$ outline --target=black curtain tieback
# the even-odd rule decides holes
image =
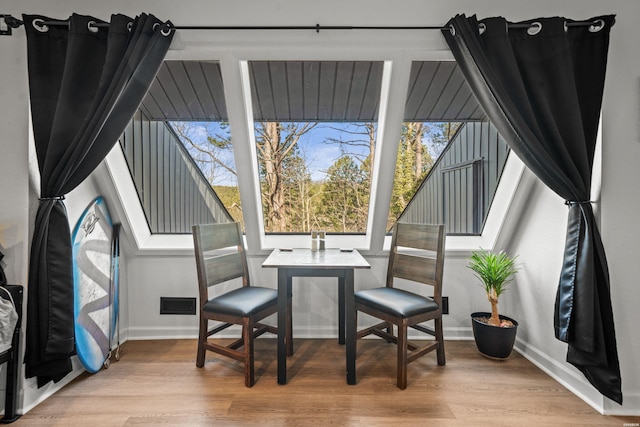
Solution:
[[[54,200],[65,200],[65,196],[63,195],[64,196],[47,197],[43,197],[38,199],[39,201]]]
[[[575,201],[565,200],[565,205],[570,206],[578,204],[578,205],[583,204],[589,204],[594,203],[596,202],[588,200],[586,201]]]

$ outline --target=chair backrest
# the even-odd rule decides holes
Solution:
[[[393,287],[393,278],[400,278],[434,286],[433,292],[434,298],[440,299],[441,294],[444,260],[445,236],[444,225],[415,224],[405,223],[396,223],[393,231],[387,276],[386,287]]]
[[[196,262],[201,301],[207,301],[207,293],[208,287],[241,277],[243,286],[250,286],[245,250],[239,223],[221,223],[219,224],[208,224],[196,225],[192,226]]]

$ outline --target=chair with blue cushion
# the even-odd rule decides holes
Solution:
[[[436,349],[438,365],[445,365],[445,354],[442,323],[442,283],[444,259],[445,233],[443,225],[396,223],[393,232],[385,287],[361,290],[355,293],[356,316],[359,311],[383,320],[383,322],[357,332],[357,339],[373,333],[389,342],[397,343],[397,387],[404,390],[407,385],[407,364]],[[433,336],[436,340],[429,340],[426,345],[419,345],[406,339],[409,327]],[[399,288],[399,278],[406,283],[414,282],[431,286],[432,290],[427,296],[411,291]],[[431,320],[435,321],[432,328],[420,324]],[[394,325],[398,333],[394,336]]]
[[[245,385],[250,388],[254,383],[254,339],[266,332],[277,334],[277,328],[273,326],[257,323],[261,320],[277,311],[277,291],[270,288],[251,286],[241,228],[239,223],[194,225],[193,230],[196,264],[198,276],[200,308],[199,334],[196,367],[203,367],[207,350],[244,362]],[[226,346],[213,342],[209,337],[235,324],[242,325],[242,337]],[[209,288],[241,277],[242,286],[233,290],[215,295],[210,295]],[[208,321],[221,322],[213,330],[208,329]],[[288,310],[287,317],[292,314]]]

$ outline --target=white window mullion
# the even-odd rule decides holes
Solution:
[[[372,180],[371,196],[369,208],[369,219],[367,233],[369,240],[369,249],[374,253],[382,251],[386,230],[387,220],[393,188],[393,183],[396,166],[396,160],[401,131],[409,77],[411,69],[411,61],[402,60],[385,61],[379,114],[378,140],[376,146],[374,173]]]
[[[220,61],[222,75],[230,127],[232,135],[234,158],[237,170],[238,185],[242,207],[248,254],[255,253],[261,251],[263,231],[259,186],[257,172],[253,168],[245,166],[255,164],[255,139],[253,131],[253,122],[247,63],[231,55],[229,55]]]

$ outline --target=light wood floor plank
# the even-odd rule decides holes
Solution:
[[[94,375],[84,374],[16,422],[15,426],[85,426],[98,427],[141,426],[349,426],[386,427],[414,425],[455,426],[511,426],[524,425],[547,426],[618,426],[638,422],[638,418],[603,416],[515,352],[507,361],[499,362],[483,358],[470,341],[446,342],[447,365],[437,366],[434,355],[428,355],[409,365],[407,390],[401,391],[395,386],[395,346],[376,339],[358,341],[357,385],[346,385],[344,367],[344,348],[334,340],[295,340],[295,355],[288,360],[288,385],[277,385],[276,339],[261,338],[256,341],[256,384],[250,390],[244,386],[242,364],[208,352],[204,369],[195,367],[196,340],[132,341],[123,344],[120,361]]]

